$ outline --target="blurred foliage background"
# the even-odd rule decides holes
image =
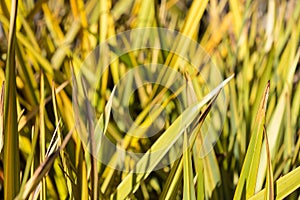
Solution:
[[[18,9],[14,12],[15,1],[0,0],[0,82],[5,82],[1,95],[0,123],[1,139],[0,191],[1,198],[36,199],[159,199],[249,199],[275,198],[299,199],[300,173],[299,167],[300,161],[299,151],[300,145],[300,69],[299,65],[300,47],[300,2],[296,0],[180,0],[24,0],[18,2]],[[132,174],[115,170],[95,161],[84,148],[74,126],[72,103],[72,70],[78,71],[82,62],[95,47],[108,38],[123,31],[142,27],[163,27],[181,32],[182,34],[199,42],[221,72],[224,79],[235,73],[224,90],[229,100],[227,113],[222,132],[213,149],[206,158],[200,159],[194,156],[193,149],[184,153],[176,162],[160,170],[136,177],[138,181],[132,182]],[[131,66],[120,60],[110,66],[101,82],[99,105],[99,113],[102,113],[113,87]],[[110,121],[106,131],[119,143],[125,135],[119,131],[114,123]],[[133,148],[143,150],[143,144],[150,146],[156,141],[132,142]],[[139,95],[133,104],[137,104],[142,101]],[[165,128],[166,132],[173,120],[169,120]],[[153,100],[149,96],[144,97],[148,103]],[[269,141],[266,146],[266,135]],[[270,79],[270,87],[266,86]]]

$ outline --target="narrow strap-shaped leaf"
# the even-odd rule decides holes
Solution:
[[[244,197],[249,198],[254,194],[259,164],[261,148],[262,144],[263,129],[265,121],[265,116],[268,96],[269,94],[270,84],[269,81],[266,87],[257,113],[255,122],[252,128],[252,134],[249,146],[246,154],[245,159],[240,176],[236,190],[234,195],[234,199],[238,200]]]
[[[190,200],[194,200],[196,199],[195,195],[195,191],[194,187],[193,178],[192,162],[190,153],[190,149],[188,147],[188,143],[187,134],[185,130],[184,136],[184,140],[183,151],[184,151],[183,156],[183,175],[184,173],[183,180],[184,180],[183,185],[184,183],[183,192],[183,199]]]
[[[16,95],[16,77],[15,70],[16,72],[15,59],[16,31],[16,20],[17,14],[18,0],[13,0],[11,8],[10,25],[8,47],[6,66],[6,76],[4,108],[4,141],[5,139],[4,148],[4,199],[8,200],[13,199],[19,190],[20,182],[20,169],[19,150],[18,129],[17,118]]]
[[[269,146],[267,132],[266,133],[266,129],[264,126],[264,135],[266,143],[267,160],[268,164],[267,162],[268,169],[267,170],[267,186],[266,191],[267,189],[267,195],[265,196],[265,200],[273,200],[274,198],[274,192],[273,177],[273,173],[271,159]]]

